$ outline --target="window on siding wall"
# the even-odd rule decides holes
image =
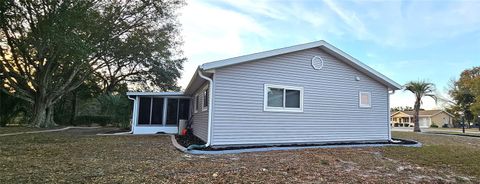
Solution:
[[[194,105],[194,112],[197,113],[199,108],[200,99],[198,93],[196,96],[195,94]]]
[[[208,87],[203,93],[203,100],[202,111],[206,111],[208,109],[208,105],[209,101],[208,102],[209,98],[209,92]]]
[[[301,87],[286,86],[265,84],[264,95],[264,111],[274,111],[295,112],[303,112],[303,88]]]
[[[369,92],[359,92],[359,106],[362,107],[371,107],[371,93]]]

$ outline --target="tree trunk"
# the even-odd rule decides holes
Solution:
[[[421,132],[421,130],[419,124],[419,114],[421,98],[418,98],[418,96],[415,102],[414,109],[414,132]]]
[[[32,123],[33,126],[42,128],[55,126],[55,124],[53,118],[53,106],[49,107],[48,108],[47,103],[44,96],[38,95],[36,100],[35,100],[33,112]]]
[[[114,81],[111,81],[109,85],[108,83],[107,85],[104,92],[106,94],[112,94],[115,89],[115,87],[114,83],[115,85]]]
[[[45,102],[36,101],[34,105],[32,121],[32,125],[36,127],[44,127],[46,118],[46,109],[47,107]]]
[[[73,125],[76,115],[77,99],[77,93],[78,92],[74,91],[72,93],[73,98],[72,96],[71,109],[71,116],[69,122],[70,125]]]
[[[56,124],[54,120],[54,105],[49,106],[46,110],[46,116],[45,127],[52,127],[56,126]]]

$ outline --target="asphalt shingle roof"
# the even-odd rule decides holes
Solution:
[[[419,113],[420,116],[431,116],[436,114],[442,111],[443,110],[420,110]],[[401,111],[407,114],[412,116],[414,115],[414,111]]]

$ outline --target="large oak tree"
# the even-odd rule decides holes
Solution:
[[[31,103],[32,116],[31,121],[34,126],[41,127],[53,126],[53,105],[66,94],[75,90],[82,84],[87,77],[94,75],[103,80],[97,82],[103,85],[105,92],[110,92],[120,83],[130,81],[133,85],[168,90],[176,87],[175,82],[180,76],[180,72],[184,59],[179,56],[179,48],[180,40],[177,36],[177,26],[175,10],[183,4],[181,1],[173,0],[158,1],[154,0],[121,0],[117,1],[101,0],[5,0],[0,2],[0,36],[1,58],[0,71],[4,76],[4,84],[0,89],[10,94]]]
[[[472,67],[474,68],[464,70],[460,75],[460,77],[458,80],[454,81],[450,88],[449,93],[455,102],[455,105],[451,108],[458,112],[462,112],[466,122],[471,122],[475,119],[479,120],[478,119],[478,115],[480,115],[480,67]]]

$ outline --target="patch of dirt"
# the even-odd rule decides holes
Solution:
[[[181,145],[186,148],[189,146],[194,144],[201,145],[205,144],[205,142],[191,133],[189,133],[185,135],[175,135],[175,138],[177,142]]]
[[[260,148],[281,147],[302,147],[325,146],[330,146],[353,145],[366,145],[366,146],[370,145],[381,144],[404,145],[413,145],[418,143],[416,142],[411,140],[399,139],[394,139],[393,138],[394,142],[388,142],[384,141],[382,142],[347,142],[329,143],[307,144],[289,144],[267,145],[263,145],[241,146],[218,147],[213,147],[201,148],[198,150],[211,151],[231,150],[246,149]],[[178,143],[178,141],[182,141],[182,143],[179,142],[182,146],[187,145],[191,145],[192,143],[199,142],[204,142],[195,136],[191,135],[192,136],[176,136]]]

